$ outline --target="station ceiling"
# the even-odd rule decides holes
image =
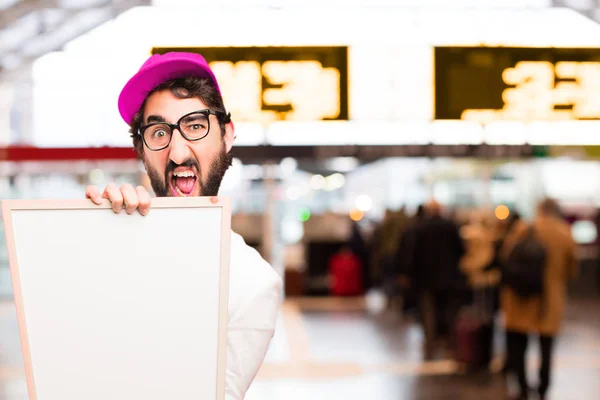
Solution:
[[[150,5],[152,0],[0,0],[0,80],[10,79],[11,73],[27,68],[37,58],[53,51],[61,50],[65,44],[134,7]]]

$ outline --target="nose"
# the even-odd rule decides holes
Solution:
[[[169,156],[170,160],[177,164],[182,164],[185,160],[189,158],[190,154],[190,150],[188,144],[188,142],[181,134],[177,129],[174,129],[172,134],[173,136],[170,143],[169,148]]]

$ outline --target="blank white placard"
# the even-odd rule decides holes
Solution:
[[[4,220],[29,390],[31,400],[106,400],[223,399],[224,395],[231,203],[220,197],[215,203],[207,198],[164,199],[153,199],[151,211],[147,216],[112,213],[107,202],[99,207],[86,200],[49,201],[35,200],[3,202]]]

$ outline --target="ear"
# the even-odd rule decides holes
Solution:
[[[230,122],[225,125],[225,133],[223,139],[225,143],[226,147],[226,152],[229,153],[233,145],[235,138],[235,127],[233,122]]]

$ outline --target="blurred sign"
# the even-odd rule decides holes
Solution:
[[[347,47],[262,47],[156,48],[152,49],[153,54],[171,51],[188,51],[202,54],[209,63],[218,80],[226,107],[235,121],[257,122],[265,125],[278,120],[309,121],[348,119],[347,82]]]
[[[435,47],[435,119],[458,119],[482,122],[505,120],[529,121],[542,120],[575,120],[600,119],[600,49],[590,48],[512,48],[464,47]]]

